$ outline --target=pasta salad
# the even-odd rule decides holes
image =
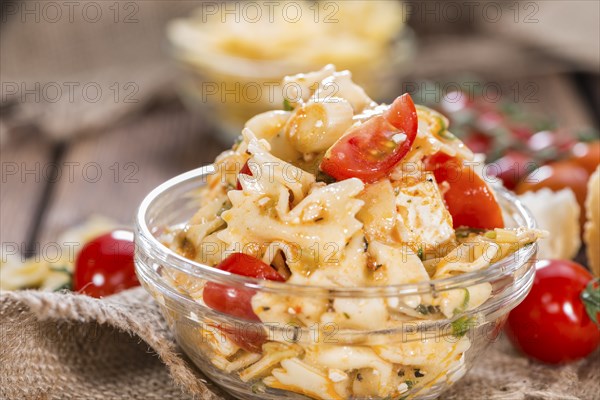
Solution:
[[[214,171],[203,190],[199,210],[185,226],[172,229],[162,238],[172,249],[190,259],[235,274],[296,285],[331,288],[393,287],[442,279],[484,269],[544,235],[540,230],[505,226],[502,211],[492,190],[476,171],[473,153],[449,131],[446,117],[428,108],[414,105],[408,93],[397,98],[391,105],[377,104],[351,80],[351,74],[328,65],[319,71],[284,78],[286,97],[283,109],[259,114],[247,122],[239,141],[215,160]],[[332,344],[317,340],[302,342],[273,336],[207,328],[200,332],[212,365],[250,383],[301,394],[315,399],[400,398],[452,378],[448,371],[459,371],[471,342],[461,323],[452,325],[453,340],[416,340],[417,331],[395,343],[368,341],[355,345],[344,343]],[[392,329],[410,322],[448,320],[465,311],[479,307],[492,296],[492,285],[485,283],[438,294],[379,298],[313,298],[237,289],[196,279],[172,269],[164,273],[172,286],[208,308],[246,321],[287,325],[298,327],[333,326],[340,333]]]

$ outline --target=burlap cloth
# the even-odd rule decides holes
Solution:
[[[137,288],[100,300],[85,296],[66,293],[45,293],[33,291],[7,292],[0,293],[0,399],[125,399],[231,399],[211,383],[180,353],[156,304],[143,289]],[[556,368],[539,365],[515,354],[507,343],[501,340],[493,346],[464,379],[450,392],[443,395],[443,399],[600,399],[600,352],[578,363]]]

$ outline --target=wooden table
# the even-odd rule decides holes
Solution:
[[[149,191],[161,182],[182,172],[211,162],[226,146],[211,136],[208,121],[187,111],[178,103],[161,106],[111,128],[102,134],[78,139],[65,143],[51,143],[40,135],[27,135],[17,140],[12,140],[0,150],[0,157],[2,166],[0,238],[3,250],[9,246],[17,245],[21,253],[27,255],[38,253],[55,240],[60,232],[94,214],[110,217],[121,223],[132,224],[137,205]],[[534,86],[533,102],[520,104],[527,109],[548,115],[566,128],[598,127],[598,103],[600,95],[600,79],[596,77],[557,74],[503,82],[503,87],[510,88],[519,87],[521,103]]]

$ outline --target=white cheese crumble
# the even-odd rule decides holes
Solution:
[[[407,135],[403,133],[399,133],[392,136],[392,141],[397,144],[403,142],[407,139]]]
[[[348,375],[342,371],[338,369],[329,369],[328,377],[332,382],[337,383],[345,380],[348,379]]]
[[[405,383],[401,383],[397,388],[400,394],[405,393],[407,390],[408,392],[408,385]]]

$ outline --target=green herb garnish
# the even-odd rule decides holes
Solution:
[[[496,239],[497,235],[495,231],[488,231],[483,235],[487,238],[492,239]]]
[[[468,317],[464,316],[457,319],[451,323],[452,329],[452,335],[458,338],[463,337],[473,325],[473,318]]]
[[[336,182],[335,178],[334,178],[320,170],[318,170],[316,174],[316,181],[321,182],[323,182],[327,184],[335,183]]]
[[[581,298],[584,304],[587,313],[592,321],[594,321],[600,328],[600,279],[595,279],[590,281],[583,292],[581,294]]]
[[[438,313],[440,310],[438,306],[420,304],[414,309],[421,314],[426,315]]]
[[[417,254],[420,260],[424,260],[424,254],[422,246],[421,248],[420,246],[417,252]]]
[[[286,111],[290,111],[294,110],[294,107],[291,105],[290,101],[286,98],[284,98],[283,103],[283,110]]]

